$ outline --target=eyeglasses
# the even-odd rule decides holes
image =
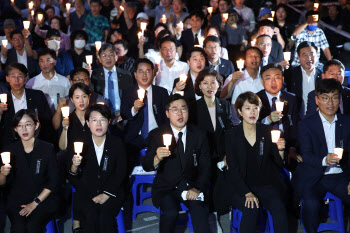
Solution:
[[[207,47],[206,48],[206,49],[211,50],[215,50],[215,51],[219,49],[221,47],[217,46],[209,46]]]
[[[79,83],[77,82],[81,83],[84,83],[89,81],[89,79],[87,78],[85,79],[73,79],[73,82]]]
[[[146,77],[147,76],[152,73],[150,70],[146,70],[148,71],[137,71],[138,74],[142,76],[144,76],[146,73]]]
[[[173,48],[169,49],[165,48],[160,49],[164,52],[168,53],[169,52],[174,52],[175,50],[175,48]]]
[[[338,96],[329,97],[327,96],[322,96],[320,97],[321,99],[324,103],[328,103],[330,100],[334,103],[338,103],[340,101],[340,97]]]
[[[175,108],[176,107],[172,108],[167,109],[173,113],[173,114],[178,115],[180,112],[181,110],[181,113],[187,113],[188,109],[187,107]]]
[[[92,119],[91,122],[93,125],[97,125],[98,124],[103,125],[108,123],[108,120],[105,118],[103,118],[99,120],[96,119]]]
[[[271,47],[272,45],[273,44],[267,43],[268,44],[264,43],[260,43],[259,46],[260,47]]]
[[[102,53],[101,58],[105,59],[108,58],[112,58],[116,55],[113,53],[109,53],[111,54],[103,54]]]
[[[31,130],[34,124],[32,123],[27,123],[23,125],[17,125],[16,128],[18,131],[23,130],[23,128],[26,128],[27,130]]]

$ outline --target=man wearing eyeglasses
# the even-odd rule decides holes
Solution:
[[[188,112],[188,106],[185,97],[175,93],[175,95],[170,96],[165,106],[166,110],[166,114],[170,121],[170,125],[166,124],[150,132],[148,148],[146,155],[143,161],[143,167],[145,171],[158,171],[152,186],[152,199],[153,203],[157,208],[160,207],[161,212],[159,228],[161,233],[169,233],[175,231],[176,221],[180,208],[180,203],[183,203],[190,211],[194,232],[209,233],[208,214],[208,208],[206,202],[207,196],[204,196],[204,201],[197,198],[202,193],[206,193],[207,188],[210,176],[210,157],[207,138],[205,132],[191,125],[187,125],[189,113]],[[163,141],[163,134],[172,134],[171,145],[164,146],[169,143]]]
[[[338,60],[334,59],[329,61],[325,64],[323,68],[322,79],[334,79],[338,81],[342,84],[343,84],[345,76],[345,69],[344,65]],[[342,94],[341,94],[339,106],[338,113],[349,115],[350,113],[350,90],[348,87],[342,86]],[[317,111],[317,106],[315,100],[315,91],[311,91],[308,95],[306,116],[310,116],[311,115],[315,112]]]
[[[143,58],[136,61],[135,68],[136,69],[134,73],[137,84],[125,89],[121,101],[121,117],[127,121],[125,128],[124,140],[127,146],[128,156],[128,171],[130,172],[135,165],[139,165],[138,159],[138,155],[141,149],[144,149],[147,145],[148,135],[150,131],[167,122],[168,122],[165,113],[165,103],[168,97],[168,93],[166,89],[158,86],[152,85],[153,79],[153,64],[148,58]],[[144,95],[140,96],[138,94],[139,91],[144,91]]]
[[[342,200],[343,204],[350,206],[350,183],[349,170],[350,162],[349,158],[350,144],[350,119],[346,116],[337,113],[339,106],[342,89],[340,82],[333,79],[323,79],[316,85],[316,104],[318,105],[319,111],[301,121],[298,130],[298,136],[300,148],[300,153],[304,162],[299,164],[293,177],[294,181],[296,194],[302,198],[304,202],[303,211],[303,221],[306,232],[311,233],[316,233],[320,222],[319,217],[320,203],[328,191]],[[343,148],[342,156],[335,154],[335,148]]]

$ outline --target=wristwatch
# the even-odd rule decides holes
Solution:
[[[35,197],[34,200],[38,205],[39,203],[40,205],[41,201],[39,198]]]

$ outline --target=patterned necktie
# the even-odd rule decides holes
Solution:
[[[148,110],[148,101],[147,96],[148,92],[146,89],[145,93],[144,102],[144,106],[143,110],[144,118],[143,124],[141,130],[141,135],[145,140],[148,137],[149,129],[148,125],[149,127]]]
[[[109,106],[108,106],[111,110],[111,111],[113,114],[116,110],[116,105],[115,94],[114,85],[112,77],[112,71],[109,71],[108,74],[109,74],[108,79],[108,92]]]
[[[198,34],[195,34],[195,39],[194,37],[195,43],[193,44],[198,45],[199,45]]]

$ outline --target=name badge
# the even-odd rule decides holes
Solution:
[[[194,162],[194,166],[197,167],[198,166],[196,153],[194,153],[193,156]]]
[[[290,126],[293,126],[293,122],[292,119],[291,114],[288,114],[288,115]]]
[[[259,155],[262,156],[263,156],[264,144],[264,137],[262,137],[262,140],[260,142],[260,150]]]
[[[340,140],[340,148],[344,148],[343,145],[343,140],[344,139]]]
[[[224,124],[221,116],[219,116],[218,119],[222,129],[225,129],[225,125]]]
[[[107,169],[108,161],[108,157],[107,156],[104,158],[103,169],[101,170],[106,171]]]
[[[153,106],[154,114],[158,114],[157,107],[154,103]]]
[[[38,159],[36,165],[36,173],[34,174],[39,174],[40,173],[41,159]]]

